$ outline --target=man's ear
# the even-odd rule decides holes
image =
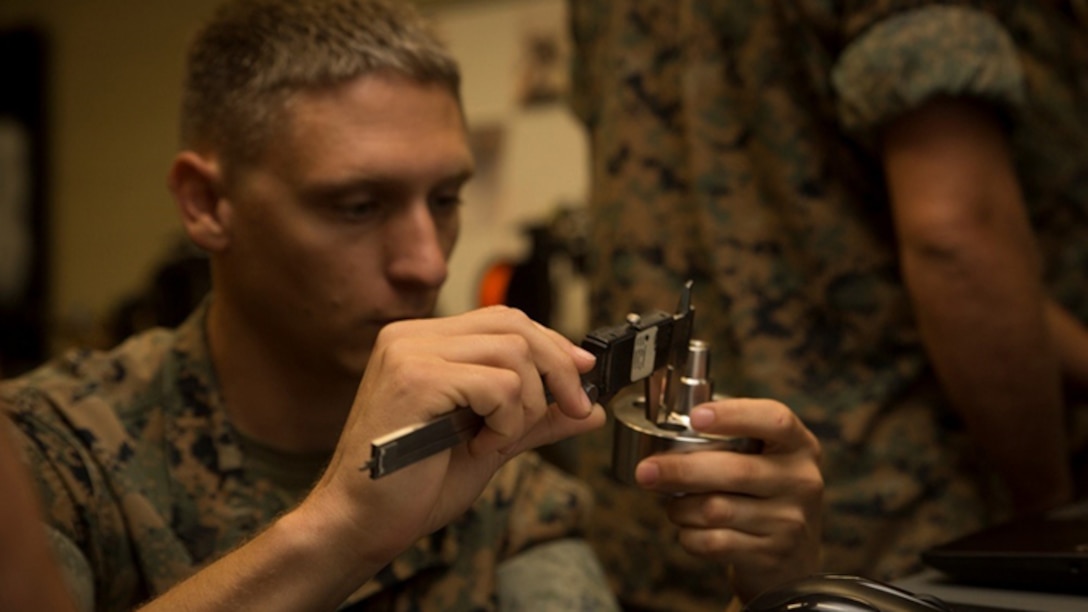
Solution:
[[[231,212],[229,202],[222,192],[222,175],[219,163],[213,158],[206,157],[193,151],[182,151],[175,157],[168,175],[168,186],[178,207],[186,233],[197,246],[209,252],[223,251],[229,244]]]

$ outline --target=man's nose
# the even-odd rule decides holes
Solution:
[[[424,203],[413,203],[401,211],[388,225],[386,229],[387,273],[393,281],[423,285],[429,287],[440,287],[448,276],[447,251],[449,245],[444,244],[442,235],[428,206]]]

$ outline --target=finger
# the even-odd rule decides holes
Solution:
[[[500,351],[489,350],[497,344],[494,337],[489,336],[474,342],[466,342],[472,349],[445,347],[420,351],[419,343],[400,343],[385,355],[383,370],[379,375],[385,386],[383,402],[411,407],[417,414],[411,421],[430,420],[464,405],[483,418],[484,425],[468,445],[474,456],[491,453],[518,440],[525,432],[527,422],[534,422],[546,412],[540,380],[534,369],[519,371],[504,363],[512,361]],[[472,363],[459,360],[468,352],[472,352]],[[406,424],[393,422],[391,430]],[[384,431],[380,424],[378,430],[371,430],[371,434]],[[403,414],[395,420],[404,420]]]
[[[596,356],[592,353],[572,342],[565,336],[556,331],[537,323],[536,324],[539,330],[548,335],[561,347],[568,351],[569,355],[575,360],[575,365],[578,372],[584,373],[590,371],[596,363]]]
[[[393,398],[394,402],[409,401],[418,409],[424,408],[416,395],[436,387],[447,401],[434,403],[421,418],[428,419],[448,412],[459,406],[467,406],[484,418],[485,425],[468,445],[468,451],[477,456],[497,451],[515,443],[526,431],[550,410],[544,398],[543,382],[535,364],[530,341],[515,332],[450,335],[424,333],[427,326],[421,322],[407,322],[396,325],[383,339],[383,346],[371,363],[369,378],[383,381],[382,387],[395,390],[404,400]],[[538,334],[542,333],[531,324],[525,327]],[[510,329],[499,325],[490,329]],[[477,326],[462,329],[481,329]]]
[[[526,412],[522,398],[523,386],[520,378],[514,371],[498,368],[485,368],[481,366],[462,366],[477,371],[472,387],[466,389],[464,394],[471,409],[484,418],[484,425],[469,442],[468,447],[471,455],[479,456],[498,451],[518,441],[524,433],[526,422]]]
[[[761,498],[769,497],[782,489],[779,479],[788,477],[775,456],[750,455],[725,451],[701,451],[692,453],[664,453],[645,458],[634,470],[634,478],[643,488],[665,493],[702,493],[725,492],[750,495]]]
[[[591,413],[591,403],[582,386],[578,371],[589,371],[595,360],[593,356],[576,346],[560,334],[533,321],[519,310],[501,306],[478,310],[446,319],[414,322],[426,330],[432,330],[439,336],[474,334],[517,334],[524,338],[529,345],[531,361],[547,386],[560,410],[572,417],[584,418]]]
[[[804,448],[818,453],[819,445],[816,439],[795,414],[786,406],[776,401],[763,399],[730,398],[701,404],[693,409],[691,415],[692,426],[699,431],[717,435],[755,438],[764,441],[764,453],[787,453]]]
[[[737,572],[738,587],[744,584],[756,588],[741,589],[758,592],[763,589],[756,585],[762,582],[777,582],[811,572],[819,566],[819,535],[804,522],[796,520],[784,521],[768,531],[760,532],[724,527],[680,527],[678,534],[678,540],[683,548],[692,554],[732,565]]]
[[[664,453],[645,458],[635,469],[635,478],[643,488],[666,493],[699,493],[722,492],[749,495],[756,498],[787,497],[793,499],[806,499],[819,496],[825,484],[818,465],[807,453],[768,455],[764,454],[754,455],[724,451],[702,451],[693,453]]]
[[[503,451],[514,453],[532,449],[591,431],[604,425],[607,419],[606,414],[602,406],[594,404],[588,416],[580,418],[573,418],[564,414],[557,409],[548,411],[544,418],[537,422],[515,446],[507,451]]]
[[[470,363],[451,362],[440,359],[414,362],[411,373],[390,373],[394,389],[383,401],[397,405],[410,406],[427,414],[415,417],[412,421],[427,420],[448,413],[461,406],[466,406],[483,418],[484,425],[469,444],[474,456],[489,453],[512,443],[522,436],[525,430],[526,412],[523,400],[523,381],[519,373],[506,368]]]
[[[803,452],[786,455],[748,455],[724,451],[705,451],[691,454],[662,454],[645,459],[636,469],[636,478],[644,488],[666,493],[721,494],[740,499],[748,498],[762,508],[778,508],[791,515],[796,510],[813,513],[821,506],[824,484],[818,463]]]
[[[576,346],[561,334],[532,320],[519,310],[503,307],[493,307],[472,312],[473,322],[495,330],[519,334],[528,342],[533,362],[543,382],[551,393],[558,408],[570,417],[585,418],[591,413],[592,404],[582,387],[579,371],[589,371],[595,361],[593,355]]]
[[[596,358],[593,354],[574,344],[561,334],[539,324],[535,324],[541,337],[551,341],[561,356],[551,362],[540,365],[541,376],[555,403],[564,414],[576,418],[587,418],[592,412],[593,405],[586,393],[579,374],[590,371],[596,363]]]
[[[526,362],[500,355],[488,359],[486,352],[475,357],[479,360],[487,359],[497,365],[465,364],[454,362],[444,362],[440,375],[451,385],[450,404],[468,405],[475,413],[483,417],[485,425],[469,443],[471,455],[478,456],[498,450],[507,453],[513,453],[578,434],[602,425],[605,419],[602,408],[597,407],[597,414],[574,419],[555,408],[549,408],[544,402],[541,381],[535,369],[523,367]],[[474,343],[477,351],[482,351],[485,345],[497,343],[500,337],[491,336]],[[520,337],[510,336],[511,352],[520,344]],[[533,436],[522,443],[522,438],[531,432]]]
[[[544,416],[549,408],[545,399],[544,383],[535,365],[530,342],[522,336],[514,333],[465,336],[459,338],[455,346],[435,347],[444,357],[459,361],[470,361],[517,373],[520,389],[521,412],[495,415],[506,422],[516,422],[518,434]],[[498,433],[513,432],[514,428],[495,428]],[[473,406],[473,410],[485,417],[484,411]]]
[[[793,541],[769,536],[752,534],[730,529],[719,529],[683,528],[678,533],[678,543],[690,554],[717,562],[730,567],[734,570],[732,581],[737,595],[743,599],[749,600],[768,588],[811,573],[819,568],[818,544]]]
[[[670,501],[666,509],[667,517],[680,528],[703,529],[730,529],[758,536],[772,536],[793,531],[795,525],[804,525],[805,517],[801,508],[789,503],[771,503],[746,496],[717,494],[701,494],[678,497]]]
[[[666,510],[668,518],[676,525],[687,528],[736,528],[753,533],[761,533],[743,527],[756,521],[762,514],[759,503],[753,503],[752,499],[742,496],[719,494],[692,494],[677,497],[669,501]]]
[[[686,528],[679,531],[678,540],[682,547],[691,554],[725,563],[745,562],[749,564],[758,562],[756,556],[762,553],[769,545],[767,536],[755,535],[729,529],[708,529]]]
[[[415,354],[420,357],[414,364],[405,367],[430,368],[435,359],[454,364],[475,364],[495,368],[496,374],[500,370],[508,370],[518,376],[522,408],[526,420],[531,424],[542,417],[547,409],[541,377],[535,365],[529,341],[517,333],[493,333],[489,334],[468,334],[454,337],[436,336],[406,339],[396,344],[396,351]],[[492,414],[493,406],[466,404],[483,417]],[[476,384],[487,385],[487,380],[466,379]],[[506,431],[496,428],[500,432]]]

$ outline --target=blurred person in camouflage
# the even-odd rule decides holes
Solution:
[[[918,570],[920,550],[996,520],[1061,504],[1075,496],[1074,472],[1085,465],[1084,389],[1088,388],[1088,113],[1088,10],[1085,2],[761,0],[757,2],[575,0],[569,3],[575,48],[573,107],[588,126],[592,146],[591,279],[594,324],[646,308],[661,308],[685,279],[694,278],[697,334],[710,343],[719,392],[775,398],[793,408],[824,445],[824,569],[887,579]],[[609,442],[605,433],[585,450],[583,475],[599,494],[591,540],[620,593],[634,605],[675,609],[717,599],[725,588],[704,565],[676,549],[670,525],[651,543],[659,504],[635,491],[612,488],[602,474]],[[636,554],[618,541],[643,541]]]
[[[41,491],[42,509],[57,556],[82,609],[126,610],[152,599],[145,609],[611,609],[616,603],[593,554],[582,539],[590,496],[584,486],[525,450],[601,426],[605,417],[584,393],[578,374],[592,367],[594,357],[515,310],[501,307],[430,319],[459,229],[460,191],[473,172],[455,62],[407,4],[390,0],[244,0],[223,5],[190,47],[182,112],[182,145],[167,178],[188,237],[209,255],[213,292],[177,330],[156,329],[134,336],[108,352],[74,351],[0,387],[0,402]],[[817,567],[822,484],[817,441],[787,407],[770,399],[709,402],[692,415],[706,432],[758,437],[768,444],[763,456],[709,453],[646,459],[639,468],[643,486],[668,493],[698,492],[688,507],[672,514],[693,551],[731,563],[739,593],[751,594]],[[472,440],[376,481],[363,470],[376,437],[451,411],[458,405],[472,406],[487,423]],[[721,503],[738,496],[752,502],[747,513],[721,513]],[[545,383],[557,401],[546,404]]]
[[[8,425],[5,421],[0,426],[5,431],[0,431],[0,488],[4,493],[4,501],[0,506],[0,610],[31,610],[47,612],[65,612],[75,609],[47,542],[46,533],[41,527],[40,504],[25,466],[20,460],[8,438]]]

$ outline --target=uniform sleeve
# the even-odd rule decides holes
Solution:
[[[80,610],[94,610],[94,576],[86,557],[74,541],[85,537],[86,529],[70,493],[70,487],[52,461],[47,458],[40,445],[26,432],[43,430],[40,425],[24,414],[10,413],[5,405],[5,417],[9,417],[14,426],[9,428],[13,445],[18,448],[23,460],[34,480],[41,505],[43,524],[54,558],[59,565],[70,592]]]
[[[832,83],[838,99],[838,113],[841,124],[849,130],[857,132],[873,128],[933,98],[941,96],[980,98],[994,104],[999,110],[1012,111],[1024,103],[1024,78],[1015,45],[1009,34],[995,17],[981,10],[956,6],[930,6],[896,13],[864,30],[844,48],[832,70]]]
[[[591,599],[609,600],[610,592],[599,571],[594,574],[596,560],[581,537],[585,529],[590,503],[589,491],[584,485],[543,461],[537,454],[530,452],[518,454],[500,468],[471,509],[446,528],[422,539],[403,553],[349,599],[349,604],[378,609],[384,601],[395,601],[404,609],[490,609],[496,597],[510,597],[511,609],[539,609],[535,606],[517,607],[514,603],[529,601],[511,592],[520,591],[555,602],[568,601],[561,591],[569,589]],[[578,583],[564,584],[559,566],[583,571]]]
[[[130,599],[130,588],[136,580],[130,563],[126,561],[129,550],[122,515],[99,469],[79,443],[76,432],[67,430],[48,402],[33,392],[25,392],[14,398],[8,398],[2,417],[10,419],[14,446],[18,448],[37,486],[43,515],[54,551],[62,565],[74,595],[84,603],[90,590],[97,607],[110,607],[107,602]]]
[[[497,571],[497,585],[500,610],[524,610],[565,612],[569,611],[606,612],[620,609],[598,560],[587,542],[581,539],[562,539],[533,547],[500,564]]]
[[[585,484],[545,462],[536,453],[524,453],[507,465],[516,464],[516,483],[510,508],[504,550],[500,558],[509,557],[537,544],[584,534],[588,522],[592,501],[591,494]]]
[[[53,527],[46,525],[49,544],[78,610],[88,612],[96,609],[94,604],[95,598],[94,575],[85,557],[70,539],[62,534]]]
[[[501,609],[566,610],[612,610],[619,609],[597,557],[582,536],[587,526],[592,500],[589,489],[580,481],[562,472],[532,452],[517,457],[517,483],[510,510],[504,558],[498,567],[496,577]]]

